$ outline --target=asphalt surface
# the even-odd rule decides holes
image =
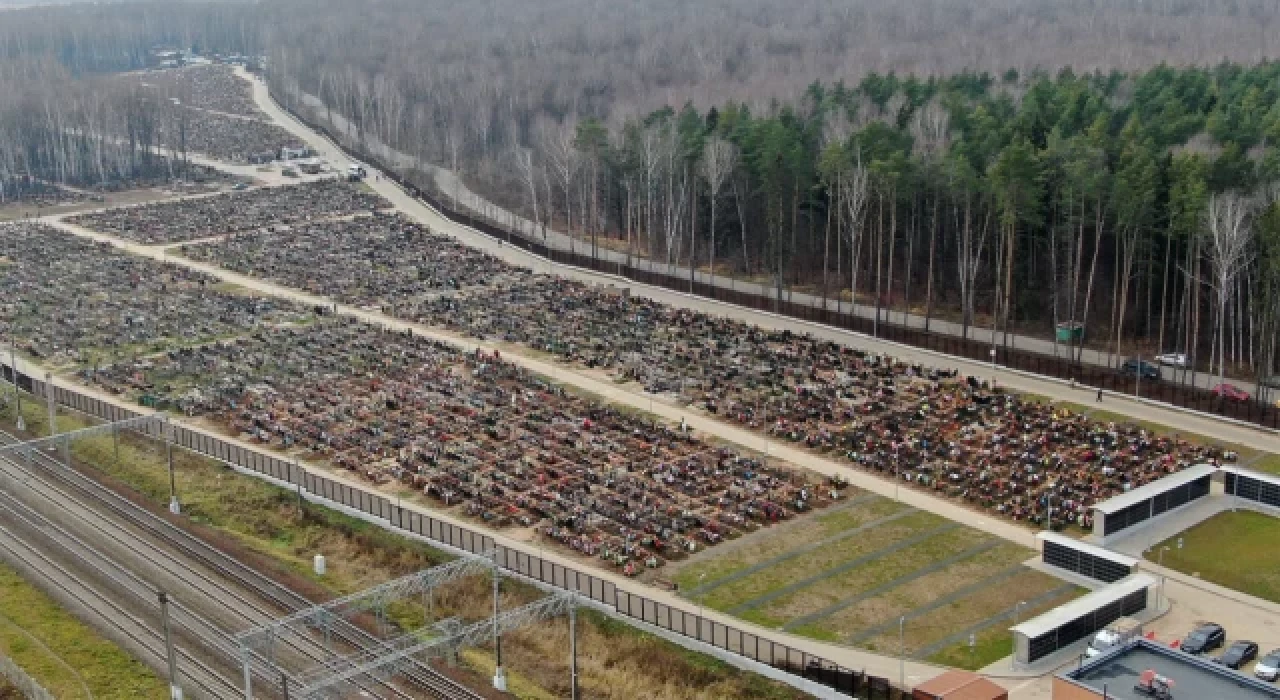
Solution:
[[[527,232],[536,231],[534,238],[557,250],[590,253],[590,240],[548,228],[544,233],[541,227],[471,191],[454,172],[390,148],[366,134],[364,146],[394,167],[415,168],[431,174],[438,190],[453,199],[457,207]],[[935,332],[956,337],[965,337],[963,324],[939,318],[927,319],[923,316],[902,311],[891,311],[864,304],[852,304],[809,293],[784,290],[783,299],[803,305],[849,313],[862,318],[873,319],[878,311],[885,322],[922,329],[927,327]],[[689,268],[678,264],[673,265],[620,251],[597,247],[597,257],[617,263],[629,263],[637,268],[685,279],[691,278]],[[776,296],[776,289],[768,283],[754,282],[713,275],[697,269],[693,276],[697,282],[728,290],[742,291],[771,298]],[[1067,357],[1072,350],[1071,346],[1040,337],[1010,333],[1008,346],[1053,357]],[[1204,372],[1188,373],[1171,366],[1159,366],[1162,380],[1209,388],[1219,383],[1216,374]],[[1081,363],[1102,367],[1118,367],[1124,360],[1136,356],[1131,353],[1115,354],[1114,348],[1103,350],[1087,347],[1079,350]],[[993,346],[1004,346],[1004,335],[988,327],[973,325],[968,330],[968,337],[977,340],[989,340]],[[334,131],[349,131],[351,126],[342,115],[322,109],[319,118],[330,119]],[[1228,382],[1253,395],[1258,387],[1250,380],[1227,378]],[[322,106],[320,99],[305,93],[300,99],[310,107]],[[1154,357],[1146,356],[1144,360],[1154,363]],[[1160,351],[1173,354],[1175,348]],[[832,295],[842,290],[832,289]]]
[[[513,262],[596,283],[628,286],[634,293],[681,306],[730,316],[766,327],[786,328],[932,365],[953,366],[966,373],[993,379],[1012,389],[1084,403],[1092,399],[1092,390],[1070,388],[1064,383],[888,343],[852,333],[758,312],[584,271],[556,266],[448,221],[373,172],[367,183],[403,212],[441,232]],[[512,357],[508,349],[508,357],[559,382],[590,390],[607,400],[650,411],[671,420],[686,419],[696,429],[823,473],[840,473],[859,486],[1025,545],[1034,545],[1034,532],[1014,523],[971,511],[956,503],[907,488],[842,464],[818,458],[808,451],[766,441],[758,435],[617,386],[600,375],[526,357]],[[1102,408],[1187,431],[1211,435],[1259,449],[1280,452],[1280,440],[1270,433],[1206,416],[1109,395]],[[759,627],[709,611],[707,616],[854,668],[864,668],[872,674],[896,679],[900,670],[898,659],[818,642]],[[270,100],[262,83],[255,83],[255,94],[265,112],[336,165],[349,161],[338,148],[292,119]],[[207,266],[181,261],[185,264],[264,293],[290,297],[309,303],[328,301]],[[415,331],[474,348],[477,342],[339,305],[342,312],[393,327],[413,327]],[[593,569],[592,573],[615,581],[620,588],[687,609],[693,609],[686,599]],[[1019,698],[1049,697],[1046,680],[1016,676],[1001,680]],[[52,222],[81,235],[112,241],[140,254],[164,259],[163,248],[140,246]],[[502,543],[577,568],[582,564],[555,553],[541,552],[529,544],[498,535]],[[908,663],[905,668],[908,684],[934,676],[939,670],[926,664]],[[1192,588],[1175,595],[1172,586],[1168,594],[1179,604],[1181,595],[1197,601],[1203,594]],[[351,485],[370,488],[359,481],[347,481]]]

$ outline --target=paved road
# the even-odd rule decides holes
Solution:
[[[1002,370],[988,365],[909,348],[860,335],[741,308],[550,263],[451,222],[418,201],[409,197],[386,178],[369,183],[405,213],[466,243],[513,262],[591,282],[629,286],[635,293],[676,305],[729,315],[758,325],[804,331],[860,347],[888,352],[914,361],[958,367],[966,373],[995,378],[1005,386],[1058,399],[1084,403],[1093,401],[1093,390],[1069,387],[1065,382]],[[809,452],[765,442],[757,435],[669,406],[611,384],[603,390],[605,398],[652,410],[669,418],[686,417],[695,428],[746,445],[824,473],[843,473],[859,486],[881,494],[899,497],[906,503],[960,521],[1012,541],[1034,546],[1034,533],[1016,524],[975,513],[953,502],[908,489],[900,489],[898,484],[816,458]],[[1269,640],[1280,613],[1280,606],[1241,594],[1225,600],[1219,591],[1195,581],[1167,579],[1164,593],[1173,603],[1173,610],[1151,626],[1160,639],[1173,639],[1184,633],[1190,620],[1217,610],[1221,619],[1243,634]],[[1165,425],[1173,429],[1197,433],[1271,452],[1280,452],[1280,438],[1270,431],[1164,405],[1108,394],[1101,408]],[[340,148],[293,119],[271,101],[264,84],[255,83],[255,94],[261,106],[278,122],[335,162],[344,157]],[[892,670],[892,660],[881,657],[872,665],[865,652],[821,645],[828,657],[848,666]],[[1050,684],[1043,678],[1023,681],[1003,680],[1017,698],[1048,698]],[[583,374],[555,366],[552,377],[578,384]],[[808,640],[775,633],[774,638],[800,648],[808,648]],[[665,592],[646,589],[643,594],[672,602]],[[1159,575],[1167,573],[1153,565],[1145,567]]]
[[[686,419],[695,429],[823,473],[844,475],[859,486],[1028,546],[1034,546],[1034,532],[1019,525],[969,510],[956,503],[899,485],[788,445],[768,442],[759,435],[662,402],[628,387],[619,386],[600,374],[512,354],[507,347],[507,357],[552,379],[592,391],[607,400],[650,411],[671,420]],[[960,367],[961,371],[986,377],[991,376],[1010,388],[1081,402],[1091,398],[1084,390],[1072,390],[1063,383],[1006,371],[869,338],[859,335],[627,282],[634,292],[665,302],[727,315],[765,326],[809,332],[860,347],[889,353],[914,361]],[[1280,442],[1274,436],[1252,428],[1114,396],[1104,407],[1187,431],[1209,434],[1260,449],[1280,451]],[[553,265],[446,220],[386,180],[373,178],[368,183],[405,213],[442,232],[511,261],[552,272]],[[708,617],[758,633],[853,668],[864,668],[875,675],[896,678],[899,664],[895,659],[860,650],[836,646],[760,628],[709,610]],[[264,85],[255,82],[255,94],[265,112],[334,163],[345,159],[340,150],[281,111],[267,96]],[[329,302],[303,293],[194,262],[182,263],[260,292],[288,297],[308,303]],[[398,328],[412,327],[417,332],[471,348],[492,346],[339,304],[340,310],[365,320]],[[606,572],[592,571],[614,581],[620,588],[688,609],[693,607],[679,597]],[[164,248],[142,246],[69,226],[52,216],[50,222],[84,236],[112,241],[142,256],[165,257]],[[1005,679],[1018,698],[1048,698],[1048,681]],[[597,283],[619,283],[608,276],[559,267],[555,272]],[[919,681],[937,673],[937,669],[927,664],[908,664],[908,682]],[[502,543],[533,553],[538,551],[531,544],[495,534]],[[553,552],[544,552],[544,557],[581,568],[583,563]],[[370,485],[334,474],[341,481],[367,489]],[[1201,594],[1190,590],[1186,595],[1190,600]],[[120,404],[118,398],[104,397]]]
[[[526,218],[514,213],[471,191],[454,172],[391,148],[370,136],[364,135],[365,148],[385,162],[396,168],[415,168],[431,174],[438,189],[455,202],[455,206],[520,230],[556,249],[590,253],[590,238],[574,237],[553,229],[545,229]],[[784,299],[808,306],[852,313],[871,320],[876,314],[876,307],[863,304],[854,305],[834,299],[824,299],[821,295],[783,290]],[[597,257],[617,263],[629,263],[638,268],[690,279],[688,266],[672,265],[619,251],[597,247]],[[712,275],[703,269],[694,272],[696,281],[725,289],[744,291],[773,298],[778,292],[768,283],[753,282]],[[1071,349],[1050,339],[1027,335],[1010,334],[1008,343],[1012,347],[1051,356],[1070,356]],[[329,123],[336,133],[348,133],[352,126],[342,115],[322,109],[323,103],[313,95],[300,93],[299,98],[305,105],[316,110],[315,118]],[[1216,375],[1204,373],[1183,376],[1170,367],[1161,367],[1162,378],[1172,381],[1187,382],[1208,389],[1217,383]],[[898,311],[881,311],[881,318],[888,322],[920,329],[926,328],[926,318],[921,315]],[[1083,348],[1080,356],[1083,363],[1105,367],[1116,367],[1118,362],[1114,352]],[[964,336],[964,328],[960,323],[934,318],[927,323],[930,330],[957,337]],[[1005,338],[989,327],[970,326],[969,337],[1003,346]],[[1253,394],[1257,385],[1248,380],[1232,379],[1232,383]]]

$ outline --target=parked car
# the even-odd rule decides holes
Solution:
[[[1205,623],[1192,630],[1181,643],[1182,650],[1192,654],[1202,654],[1221,647],[1225,644],[1225,630],[1222,626],[1215,623]]]
[[[1275,649],[1270,652],[1259,660],[1254,669],[1254,673],[1258,678],[1269,681],[1274,681],[1280,678],[1280,649]]]
[[[1161,365],[1171,366],[1179,368],[1185,368],[1189,366],[1189,359],[1187,355],[1183,353],[1169,353],[1156,356],[1156,361]]]
[[[1251,641],[1237,640],[1219,656],[1212,660],[1233,669],[1239,669],[1257,656],[1259,648],[1257,644]]]
[[[1105,628],[1097,632],[1086,649],[1086,656],[1091,657],[1098,655],[1142,635],[1142,624],[1133,618],[1123,617],[1112,622]]]
[[[249,185],[243,182],[239,182],[235,184],[230,188],[234,191],[243,191],[248,189]]]
[[[1243,402],[1250,399],[1250,394],[1242,389],[1234,385],[1226,383],[1215,385],[1210,392],[1215,396],[1234,401]]]
[[[1148,362],[1135,359],[1128,359],[1122,365],[1120,369],[1121,374],[1127,377],[1135,377],[1140,374],[1142,379],[1151,380],[1158,380],[1162,377],[1158,366]]]
[[[1269,388],[1280,389],[1280,375],[1272,375],[1262,380],[1262,385]]]

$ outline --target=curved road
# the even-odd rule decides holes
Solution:
[[[1064,383],[907,347],[832,328],[781,317],[562,266],[558,266],[453,223],[385,179],[371,176],[367,183],[407,215],[465,243],[518,264],[595,283],[629,286],[632,292],[667,303],[728,316],[765,327],[789,329],[931,365],[954,366],[967,373],[992,378],[1013,389],[1082,403],[1092,400],[1086,390],[1071,389]],[[787,445],[767,442],[759,435],[670,404],[613,383],[601,374],[517,355],[506,348],[508,358],[557,381],[594,392],[605,399],[657,414],[674,421],[685,418],[695,429],[825,474],[840,473],[857,485],[1024,545],[1034,545],[1034,532],[1019,525],[972,511],[954,502],[908,488],[899,490],[896,483]],[[1205,416],[1109,395],[1104,408],[1183,430],[1209,435],[1262,450],[1280,451],[1280,439],[1267,432]],[[852,668],[863,668],[875,675],[897,678],[898,660],[857,649],[835,646],[751,625],[709,610],[707,616],[761,634]],[[143,246],[65,224],[60,217],[48,217],[49,222],[79,235],[113,242],[132,252],[189,266],[262,293],[288,297],[308,304],[332,302],[210,266],[165,255],[165,246]],[[264,112],[336,165],[347,160],[341,150],[282,111],[268,96],[264,84],[254,81],[255,96]],[[340,304],[340,311],[374,323],[413,331],[470,348],[493,346]],[[689,601],[621,577],[608,576],[621,588],[682,607],[690,607]],[[1005,679],[1018,698],[1048,698],[1047,680]],[[927,664],[907,664],[908,683],[918,682],[939,672]],[[532,545],[496,535],[505,544],[536,553]],[[555,553],[541,555],[575,567],[582,564]],[[347,480],[350,484],[369,489],[369,484]],[[1169,596],[1178,601],[1173,586]]]

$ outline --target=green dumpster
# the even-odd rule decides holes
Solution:
[[[1076,322],[1070,323],[1058,323],[1056,329],[1056,338],[1058,342],[1065,343],[1077,343],[1083,340],[1083,324]]]

